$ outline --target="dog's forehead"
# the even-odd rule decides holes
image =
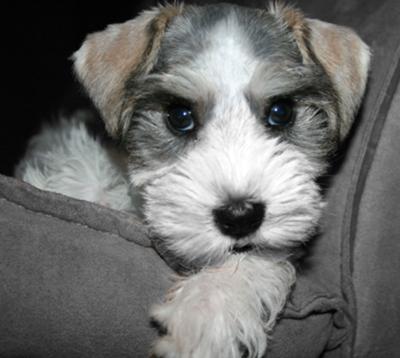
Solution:
[[[249,79],[259,64],[268,60],[282,58],[295,62],[301,62],[301,56],[296,44],[289,32],[276,18],[265,10],[247,8],[228,4],[220,4],[200,7],[187,7],[184,12],[173,20],[162,43],[157,68],[166,72],[179,66],[188,66],[199,72],[205,71],[207,78],[216,77],[220,79],[233,77],[237,81],[244,81]]]

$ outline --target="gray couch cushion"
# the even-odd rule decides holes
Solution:
[[[1,309],[0,334],[0,356],[77,357],[145,357],[156,334],[150,327],[147,314],[150,305],[160,300],[171,282],[172,272],[151,247],[141,228],[124,213],[118,212],[89,203],[38,190],[28,185],[3,176],[0,180],[0,266],[2,284],[0,288]],[[317,356],[328,347],[336,347],[345,337],[344,304],[326,278],[316,277],[314,269],[300,276],[296,289],[273,338],[270,357],[308,357]]]
[[[21,193],[19,184],[15,183],[11,189],[15,193],[23,194],[31,205],[10,199],[0,199],[0,273],[1,277],[0,300],[0,357],[145,357],[149,347],[149,340],[153,333],[146,317],[149,303],[161,296],[168,284],[168,268],[151,248],[140,243],[127,241],[122,235],[131,224],[125,225],[123,216],[116,220],[116,212],[104,212],[102,208],[91,208],[89,203],[74,202],[70,203],[68,198],[51,195],[46,199],[49,206],[62,208],[54,211],[40,209],[35,205],[43,199],[43,193],[29,193],[29,188]],[[91,225],[90,220],[84,220],[93,214],[98,216],[97,225]],[[140,227],[134,227],[130,234],[136,240],[140,231]],[[109,225],[107,230],[102,226]]]
[[[399,333],[400,329],[400,278],[400,169],[400,87],[398,87],[385,120],[380,130],[375,129],[373,138],[369,145],[369,150],[375,149],[374,155],[369,155],[364,158],[365,171],[358,187],[357,210],[354,215],[355,224],[352,228],[352,258],[351,262],[353,278],[353,283],[356,300],[357,326],[355,340],[355,357],[394,357],[399,355],[400,351]]]

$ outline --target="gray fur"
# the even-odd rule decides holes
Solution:
[[[167,30],[160,47],[158,58],[150,74],[146,76],[132,75],[126,85],[127,108],[125,121],[129,122],[128,131],[123,140],[131,156],[132,167],[156,168],[166,161],[171,162],[183,154],[190,142],[197,138],[197,134],[188,138],[180,138],[170,133],[165,124],[165,108],[171,101],[179,101],[191,104],[197,113],[200,131],[210,117],[215,103],[214,89],[206,80],[195,73],[187,70],[199,55],[207,51],[214,27],[223,22],[234,18],[251,47],[253,56],[263,64],[255,74],[246,91],[246,96],[253,111],[262,123],[269,102],[276,97],[291,97],[295,100],[297,117],[292,127],[282,131],[275,131],[265,128],[267,134],[277,136],[299,147],[320,162],[335,150],[338,138],[335,131],[336,113],[336,99],[335,92],[324,70],[318,64],[304,65],[300,52],[288,29],[282,26],[277,19],[266,11],[225,4],[220,4],[203,7],[185,7],[182,15],[173,19]]]
[[[292,125],[282,130],[266,129],[269,134],[276,136],[297,146],[300,150],[304,150],[309,155],[322,162],[326,160],[329,155],[333,153],[338,144],[338,135],[335,124],[338,118],[336,113],[337,103],[334,90],[325,72],[318,66],[299,64],[280,57],[271,56],[272,58],[265,61],[255,74],[247,89],[246,96],[250,106],[257,117],[263,120],[271,101],[277,98],[291,98],[295,104],[295,119]]]

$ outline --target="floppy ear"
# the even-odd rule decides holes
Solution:
[[[88,36],[79,50],[73,54],[74,69],[77,76],[98,108],[105,122],[107,129],[112,136],[117,137],[123,125],[121,121],[121,115],[124,109],[123,104],[126,81],[133,77],[142,75],[149,72],[156,61],[162,38],[169,22],[183,10],[181,5],[165,5],[142,13],[134,19],[121,24],[110,25],[103,31],[92,34]]]
[[[345,138],[351,127],[355,115],[358,109],[365,90],[368,74],[370,58],[370,52],[368,47],[354,31],[349,28],[332,24],[318,20],[305,18],[303,14],[298,10],[288,6],[275,4],[269,10],[291,30],[302,54],[305,64],[319,62],[327,73],[337,93],[339,104],[339,118],[338,129],[341,141]]]

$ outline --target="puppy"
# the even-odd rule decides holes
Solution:
[[[200,7],[179,5],[158,6],[125,23],[109,26],[106,30],[90,35],[73,57],[76,74],[100,112],[110,136],[119,141],[127,154],[126,172],[117,168],[99,140],[86,136],[84,125],[65,123],[51,131],[66,133],[75,128],[77,132],[57,141],[57,151],[49,135],[40,133],[18,172],[20,178],[33,182],[29,177],[40,178],[36,184],[46,190],[46,180],[53,183],[49,189],[83,197],[71,182],[77,183],[92,194],[85,197],[121,210],[135,205],[128,197],[128,191],[143,200],[140,210],[158,251],[177,269],[185,272],[167,294],[164,302],[152,308],[151,316],[164,333],[153,345],[153,356],[173,358],[238,357],[262,357],[267,347],[267,339],[286,301],[295,280],[295,270],[292,261],[293,252],[313,235],[320,217],[323,201],[317,181],[325,173],[330,158],[348,133],[365,89],[370,55],[368,48],[352,30],[305,17],[295,8],[275,4],[266,9],[253,9],[227,4]],[[50,179],[65,169],[55,161],[67,160],[76,149],[72,144],[77,136],[86,137],[82,142],[86,155],[75,155],[75,164],[89,167],[83,178],[81,170],[60,187]],[[92,185],[87,173],[95,173],[99,183]],[[43,148],[59,157],[43,156]],[[110,177],[115,178],[115,185],[101,185],[110,181]],[[102,191],[90,191],[100,184]]]

